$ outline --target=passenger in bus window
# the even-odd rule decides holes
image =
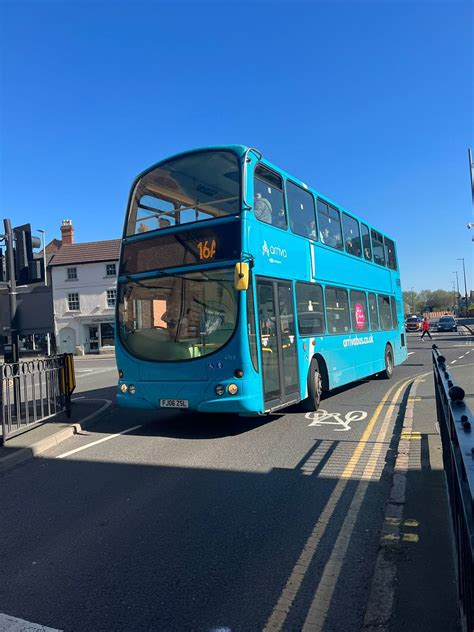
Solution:
[[[314,221],[311,221],[309,226],[308,229],[308,237],[314,239],[316,239],[316,225]]]
[[[278,212],[274,222],[269,222],[278,227],[286,227],[286,222],[285,211],[282,207]]]
[[[272,207],[269,199],[263,198],[261,193],[256,193],[254,203],[254,208],[255,216],[261,221],[271,224],[272,222]]]
[[[328,228],[326,227],[320,232],[320,236],[321,242],[327,245],[334,247],[337,245],[336,240],[330,233]]]

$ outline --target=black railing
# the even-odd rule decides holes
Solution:
[[[64,412],[69,416],[71,412],[71,395],[75,387],[73,358],[70,353],[56,356],[13,363],[6,363],[0,366],[0,380],[2,431],[1,442],[4,443],[9,439]]]
[[[464,401],[465,391],[455,383],[446,366],[446,359],[440,353],[437,347],[433,344],[433,366],[437,415],[441,435],[444,467],[446,476],[456,551],[458,590],[463,628],[466,632],[472,632],[474,628],[474,457],[474,416]]]

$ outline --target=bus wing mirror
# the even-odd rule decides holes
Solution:
[[[238,262],[235,266],[234,279],[235,285],[235,289],[238,291],[247,290],[249,286],[249,264],[245,262]]]

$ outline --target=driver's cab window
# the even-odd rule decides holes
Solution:
[[[286,229],[287,226],[282,179],[279,175],[259,164],[255,169],[254,192],[254,211],[256,218],[263,222],[277,227]]]

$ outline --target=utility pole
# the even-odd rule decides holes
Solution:
[[[470,171],[471,185],[471,191],[473,208],[474,210],[474,168],[472,156],[472,150],[468,148],[468,155]]]
[[[414,286],[411,286],[411,296],[412,302],[412,311],[413,315],[415,313],[414,304],[414,297],[415,299],[414,292]]]
[[[464,258],[458,258],[459,261],[460,259],[463,263],[464,284],[465,290],[465,308],[466,312],[465,314],[467,317],[468,313],[468,301],[467,286],[466,277],[465,266],[465,262]]]
[[[459,313],[460,305],[460,299],[459,301],[461,294],[460,296],[459,285],[458,273],[457,271],[453,271],[453,275],[454,273],[456,275],[457,287],[457,298],[456,303]],[[453,282],[454,284],[454,281]]]
[[[14,235],[9,218],[4,220],[4,225],[6,246],[7,272],[7,279],[9,286],[10,327],[9,344],[11,346],[5,348],[5,361],[16,363],[19,359],[18,348],[17,309],[17,300],[16,277],[14,251]]]

